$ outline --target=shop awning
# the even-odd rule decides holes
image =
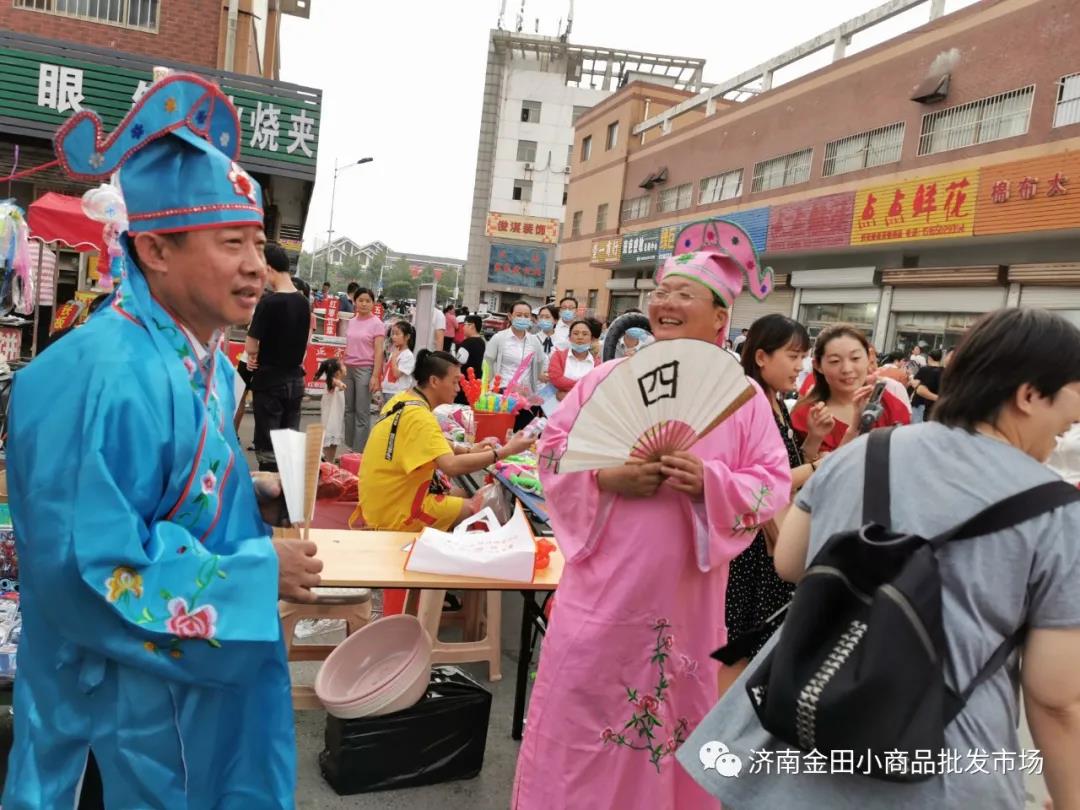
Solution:
[[[49,192],[43,195],[29,206],[27,217],[31,236],[48,243],[56,242],[79,252],[104,252],[102,244],[104,225],[86,216],[83,211],[81,198]]]

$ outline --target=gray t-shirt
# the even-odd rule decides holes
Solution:
[[[755,663],[735,683],[680,750],[678,758],[693,777],[720,799],[726,809],[815,808],[863,810],[885,808],[1022,808],[1025,796],[1018,729],[1019,656],[1015,656],[976,690],[959,716],[946,729],[946,750],[960,754],[956,769],[965,771],[911,784],[897,784],[849,774],[783,773],[749,773],[751,760],[763,761],[759,751],[793,749],[762,730],[745,691],[745,681]],[[943,617],[949,652],[945,677],[954,688],[965,688],[1003,640],[1022,624],[1044,628],[1080,628],[1080,502],[995,534],[950,544],[939,553],[943,592]],[[1017,449],[989,437],[928,423],[896,430],[891,441],[890,480],[894,529],[930,538],[966,520],[988,506],[1022,490],[1056,478],[1055,473]],[[832,454],[797,497],[796,506],[812,513],[809,561],[832,535],[860,525],[866,441],[861,439]],[[727,779],[699,762],[700,747],[711,741],[721,742],[743,761],[739,777]],[[777,631],[756,660],[761,661],[777,642]],[[1010,757],[993,755],[1002,751],[1015,754],[1010,771]],[[985,763],[976,752],[988,752]]]

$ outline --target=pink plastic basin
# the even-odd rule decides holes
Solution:
[[[374,713],[387,713],[414,693],[411,705],[421,698],[429,680],[431,642],[417,619],[410,615],[396,615],[383,618],[366,626],[340,644],[325,661],[315,681],[315,692],[329,712],[337,716],[359,717]]]

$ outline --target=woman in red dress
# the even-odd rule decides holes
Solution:
[[[802,447],[804,458],[812,460],[845,444],[857,435],[859,416],[871,396],[875,380],[869,373],[871,347],[865,335],[855,327],[847,324],[837,324],[823,330],[818,336],[814,350],[813,365],[814,387],[796,405],[791,415],[792,425],[804,440]],[[875,424],[875,428],[910,423],[910,413],[901,401],[886,390],[882,397],[883,413]],[[819,414],[819,418],[832,416],[833,426],[816,447],[817,439],[806,434],[811,413]]]

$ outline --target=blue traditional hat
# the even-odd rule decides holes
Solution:
[[[262,189],[237,163],[240,150],[240,125],[235,108],[219,87],[196,75],[176,73],[153,84],[110,136],[104,138],[100,117],[87,109],[71,117],[57,132],[54,150],[68,175],[83,181],[104,181],[119,170],[119,182],[127,207],[129,233],[152,232],[165,233],[240,225],[263,225]]]

